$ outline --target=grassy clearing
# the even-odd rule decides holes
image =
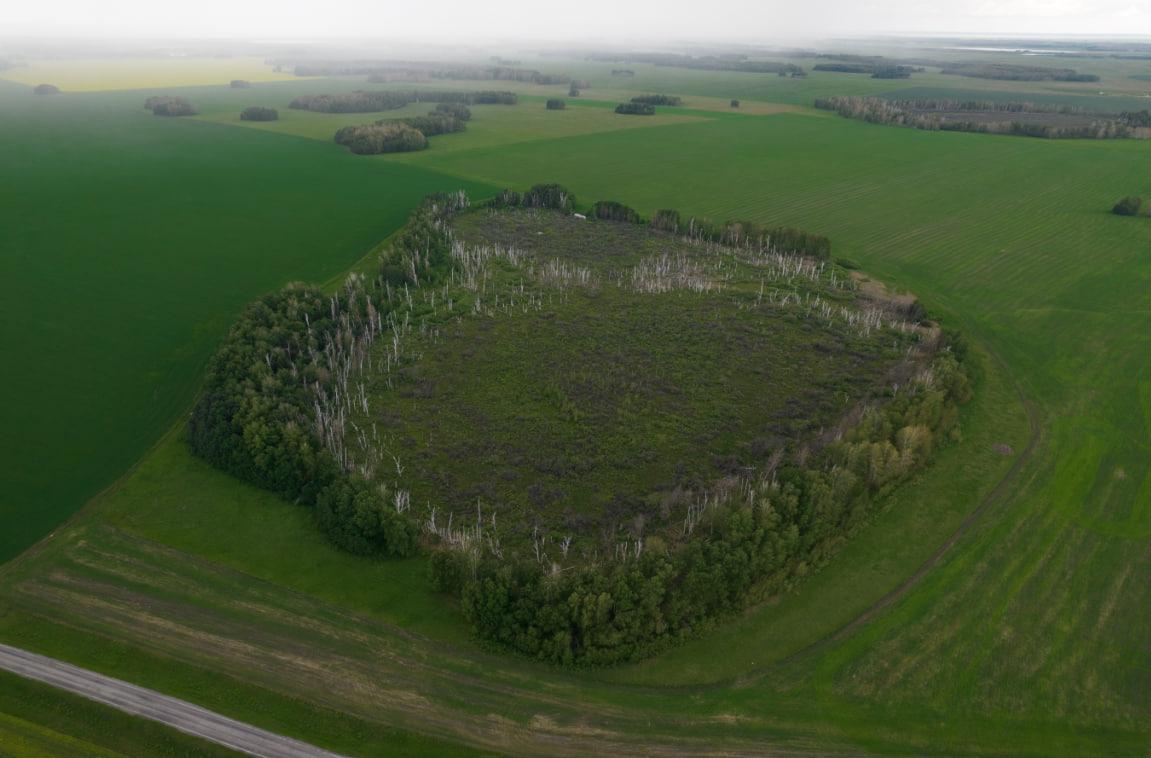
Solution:
[[[256,82],[290,81],[298,78],[289,73],[279,73],[259,58],[113,58],[37,60],[0,72],[0,79],[30,86],[51,82],[66,92],[86,92],[167,87],[181,87],[216,84],[226,86],[234,79]]]
[[[0,273],[11,289],[0,305],[0,339],[13,370],[4,372],[0,387],[7,396],[20,399],[0,409],[0,477],[7,483],[0,497],[0,557],[11,557],[38,539],[136,459],[187,406],[208,355],[241,306],[258,293],[295,279],[323,279],[345,269],[403,221],[411,205],[429,191],[459,186],[461,182],[410,167],[366,163],[310,141],[184,120],[158,119],[143,111],[140,93],[33,98],[20,89],[0,89],[0,171],[8,178],[0,192],[5,223],[0,224]]]

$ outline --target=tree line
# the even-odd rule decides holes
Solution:
[[[614,110],[615,113],[625,115],[654,115],[656,111],[655,106],[650,104],[644,103],[630,102],[628,103],[621,103],[616,106]]]
[[[313,509],[318,526],[337,546],[358,554],[406,556],[416,553],[421,529],[388,499],[388,493],[341,465],[319,434],[315,412],[319,391],[341,391],[341,357],[366,333],[378,333],[386,315],[395,308],[385,288],[410,283],[414,274],[429,284],[441,281],[451,269],[451,248],[444,221],[462,206],[459,195],[431,195],[416,209],[380,262],[379,276],[368,284],[352,278],[342,290],[328,295],[313,286],[292,284],[247,306],[209,363],[204,384],[188,423],[188,443],[192,452],[215,466],[243,480]]]
[[[273,108],[261,106],[250,106],[243,109],[240,115],[241,120],[248,121],[262,121],[262,122],[278,120],[279,116],[277,110]]]
[[[349,93],[308,95],[299,96],[291,101],[290,108],[332,113],[364,113],[398,109],[413,103],[423,102],[436,103],[452,103],[464,105],[483,104],[495,104],[516,105],[519,97],[513,92],[492,90],[471,92],[429,91],[358,91]]]
[[[824,63],[813,66],[813,70],[817,71],[859,74],[869,74],[872,78],[881,79],[903,79],[910,78],[913,73],[921,73],[926,69],[919,67],[886,63]]]
[[[1045,138],[1076,138],[1097,139],[1128,138],[1136,135],[1126,115],[1092,113],[1072,106],[1053,106],[1029,103],[1011,103],[980,101],[918,100],[889,100],[881,98],[852,96],[816,98],[814,106],[819,109],[833,111],[844,117],[875,123],[929,130],[1004,134]],[[1048,121],[1011,118],[1011,114],[1051,114],[1054,120]],[[991,113],[1006,115],[1002,120],[963,118],[962,113],[982,114]],[[1061,123],[1053,117],[1079,115],[1085,117],[1077,123]]]
[[[470,109],[461,103],[439,103],[435,109],[424,115],[402,119],[380,120],[372,124],[345,126],[335,132],[334,141],[357,154],[374,154],[417,151],[428,148],[428,137],[465,131],[467,122],[471,117]]]

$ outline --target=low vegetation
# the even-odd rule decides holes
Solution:
[[[240,115],[241,120],[248,121],[276,121],[279,117],[278,111],[273,108],[261,106],[249,106],[244,109]]]
[[[747,55],[735,54],[716,56],[695,56],[687,54],[639,52],[627,53],[609,53],[590,53],[587,59],[604,62],[633,63],[646,63],[658,66],[717,71],[728,71],[752,73],[775,73],[781,76],[790,76],[801,77],[806,75],[805,70],[795,64],[761,60],[750,60]],[[612,75],[631,75],[635,73],[627,69],[614,69]]]
[[[1072,138],[1105,139],[1144,136],[1138,125],[1141,113],[1107,114],[1095,113],[1072,106],[1040,104],[1021,102],[936,100],[931,99],[893,100],[871,97],[830,97],[815,99],[815,108],[833,111],[842,116],[874,123],[903,126],[917,129],[1005,134],[1046,138]]]
[[[910,78],[913,73],[921,73],[925,69],[918,67],[886,63],[824,63],[813,66],[813,70],[818,71],[857,74],[869,74],[872,78],[883,79],[903,79]]]

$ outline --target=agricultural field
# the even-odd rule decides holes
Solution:
[[[36,541],[135,461],[188,406],[208,356],[240,307],[258,293],[296,279],[326,279],[348,267],[404,220],[411,204],[430,191],[458,186],[459,181],[405,166],[371,165],[309,140],[222,127],[195,121],[161,121],[142,109],[144,93],[77,94],[35,99],[23,87],[3,86],[0,94],[5,117],[0,127],[0,164],[7,179],[0,191],[0,202],[14,222],[0,225],[0,272],[11,289],[0,305],[0,335],[12,366],[40,366],[40,371],[5,371],[0,383],[16,399],[0,412],[0,428],[21,430],[0,440],[5,487],[0,497],[0,555],[9,558]],[[285,213],[295,220],[287,226],[274,221]],[[74,375],[82,365],[90,368],[82,381]],[[39,289],[42,282],[53,282],[50,296]],[[68,476],[50,474],[63,466]]]
[[[1105,75],[1102,84],[985,81],[928,74],[897,82],[821,72],[805,79],[636,65],[627,84],[609,81],[612,65],[548,59],[546,65],[593,81],[584,105],[547,113],[539,85],[524,86],[519,106],[479,108],[469,130],[404,157],[362,158],[329,143],[335,127],[381,117],[284,112],[294,94],[362,88],[350,78],[273,83],[235,92],[222,85],[34,98],[16,84],[0,86],[0,170],[19,179],[0,202],[20,223],[0,225],[1,271],[15,296],[0,301],[0,341],[26,370],[0,378],[8,398],[0,428],[21,430],[4,438],[3,555],[15,557],[0,568],[0,640],[184,697],[228,715],[347,754],[704,752],[1135,755],[1151,742],[1151,381],[1151,224],[1108,213],[1119,196],[1149,193],[1144,142],[1037,139],[896,129],[821,115],[807,108],[816,97],[848,94],[935,97],[954,91],[1128,103],[1141,98],[1128,61],[1079,65]],[[611,197],[646,214],[668,206],[702,217],[798,227],[832,238],[834,260],[919,299],[934,319],[967,335],[975,395],[960,411],[961,438],[939,450],[933,463],[890,493],[794,591],[779,592],[647,660],[606,668],[562,668],[510,655],[476,640],[452,597],[429,592],[427,558],[361,558],[329,545],[306,508],[241,482],[189,454],[185,421],[209,356],[244,303],[291,280],[308,280],[337,292],[347,270],[372,271],[377,247],[430,191],[465,189],[478,199],[540,181],[559,181],[584,202]],[[436,391],[401,397],[389,411],[424,428],[429,409],[464,417],[469,406],[502,402],[497,369],[475,384],[462,380],[465,352],[482,348],[500,365],[569,367],[541,332],[508,320],[487,333],[468,323],[425,350]],[[61,726],[50,698],[26,698],[1,678],[0,729],[45,753],[64,753],[76,740],[131,753],[132,737],[114,744]],[[552,249],[538,218],[510,230],[478,215],[461,222],[460,235]],[[630,92],[683,94],[687,106],[616,126],[609,108]],[[180,94],[200,106],[197,118],[158,120],[140,107],[149,94]],[[607,297],[598,315],[608,323],[587,340],[624,340],[622,302]],[[281,122],[241,125],[234,114],[251,103],[281,107]],[[732,344],[687,344],[700,358],[743,365]],[[771,346],[779,362],[812,370],[811,357],[785,341]],[[705,314],[652,311],[645,333]],[[541,419],[565,411],[538,376]],[[459,440],[433,439],[443,470]],[[672,373],[693,354],[658,358]],[[739,113],[720,112],[727,97],[745,100]],[[81,502],[115,481],[71,519]]]

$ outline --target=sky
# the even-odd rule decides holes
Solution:
[[[784,0],[579,0],[573,3],[534,3],[529,0],[341,0],[329,3],[287,0],[0,0],[0,37],[87,38],[210,38],[315,39],[338,38],[605,40],[646,39],[762,42],[893,33],[927,33],[1003,35],[1151,35],[1151,3],[1126,0]]]

